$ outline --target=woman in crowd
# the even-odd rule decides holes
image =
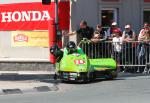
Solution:
[[[145,22],[144,27],[140,32],[140,33],[138,37],[139,44],[137,49],[138,63],[140,65],[145,65],[147,61],[148,62],[149,62],[148,59],[149,61],[149,57],[150,49],[149,51],[150,41],[150,28],[148,24],[146,23]],[[143,72],[144,71],[144,67],[139,67],[138,72]],[[147,54],[147,58],[146,56]]]

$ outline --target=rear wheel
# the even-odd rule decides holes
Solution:
[[[109,71],[108,73],[107,71],[106,78],[108,80],[112,80],[116,78],[117,78],[118,73],[116,72],[118,71]]]
[[[89,81],[92,81],[96,79],[94,72],[91,72],[90,74]]]

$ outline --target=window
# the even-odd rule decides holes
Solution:
[[[150,9],[145,9],[143,15],[144,13],[143,18],[144,19],[143,22],[146,22],[150,23]]]
[[[101,12],[101,23],[103,27],[109,27],[112,21],[116,21],[117,23],[118,19],[117,21],[118,16],[117,18],[118,15],[117,10],[116,8],[103,8]]]

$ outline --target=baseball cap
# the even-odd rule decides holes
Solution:
[[[125,28],[126,29],[131,28],[131,26],[130,25],[126,25]]]
[[[120,30],[119,29],[115,29],[114,28],[113,33],[120,33]]]
[[[112,26],[116,26],[117,24],[118,23],[114,22],[113,21]]]

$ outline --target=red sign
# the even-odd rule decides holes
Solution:
[[[27,36],[23,34],[19,34],[15,36],[14,37],[14,42],[28,42],[28,36]]]
[[[144,0],[144,2],[150,2],[150,0]]]
[[[55,4],[53,3],[50,4],[52,5],[42,5],[42,3],[40,2],[33,3],[33,2],[31,3],[24,3],[8,4],[4,4],[0,5],[0,30],[6,31],[7,30],[48,30],[49,22],[50,19],[55,19]],[[69,17],[70,19],[69,12],[69,2],[60,2],[59,5],[59,23],[60,29],[68,29],[69,27]]]

